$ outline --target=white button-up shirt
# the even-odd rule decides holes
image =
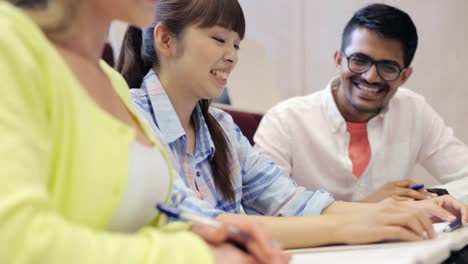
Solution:
[[[285,173],[310,190],[324,189],[332,193],[337,200],[361,200],[387,182],[409,178],[414,167],[418,162],[430,173],[439,180],[452,195],[466,201],[468,196],[468,147],[455,137],[451,128],[447,127],[443,120],[425,100],[422,96],[404,88],[399,88],[387,107],[369,121],[367,125],[371,154],[371,159],[363,175],[358,178],[352,174],[352,163],[349,157],[349,145],[350,137],[346,127],[346,123],[339,111],[332,95],[332,90],[340,86],[340,78],[334,78],[324,90],[305,96],[288,99],[271,109],[263,118],[254,138],[257,149],[276,162]]]

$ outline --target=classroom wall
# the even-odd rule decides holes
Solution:
[[[268,57],[272,64],[273,74],[278,85],[281,99],[313,92],[324,88],[330,78],[336,74],[332,59],[333,53],[340,45],[341,33],[346,23],[357,9],[369,3],[380,2],[396,6],[409,13],[418,28],[420,41],[413,65],[415,73],[405,86],[424,95],[429,103],[440,113],[449,125],[453,127],[457,136],[468,144],[468,126],[465,118],[468,113],[466,101],[468,97],[468,31],[467,0],[398,0],[378,1],[356,0],[328,0],[324,1],[304,0],[239,0],[246,14],[247,36],[264,45]],[[415,174],[431,181],[419,168]]]
[[[229,83],[234,105],[241,108],[261,112],[265,111],[276,103],[289,97],[307,94],[324,88],[330,78],[336,74],[332,57],[334,51],[340,47],[341,32],[346,23],[355,11],[366,4],[378,2],[394,5],[408,12],[418,27],[420,42],[413,64],[414,73],[405,86],[424,95],[429,103],[437,110],[450,126],[454,128],[455,133],[463,142],[468,143],[468,126],[465,118],[468,114],[468,107],[465,102],[468,98],[468,16],[464,15],[468,9],[468,0],[389,0],[385,1],[349,0],[239,0],[244,10],[247,26],[246,40],[247,47],[239,53],[241,61],[232,76],[233,80]],[[109,37],[110,41],[118,47],[125,25],[115,23]],[[417,168],[415,175],[431,182],[433,181],[421,168]],[[263,52],[252,52],[252,47],[247,42],[253,42],[263,47]],[[261,97],[255,95],[259,93],[269,95]],[[262,74],[254,74],[256,68]],[[256,59],[254,54],[261,54]]]

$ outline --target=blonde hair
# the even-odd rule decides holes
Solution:
[[[55,34],[63,32],[68,28],[76,14],[80,0],[0,0],[9,2],[25,11],[42,29],[47,34]]]

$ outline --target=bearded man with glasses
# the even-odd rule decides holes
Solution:
[[[431,198],[434,194],[416,185],[409,177],[415,165],[419,163],[444,185],[439,193],[445,190],[457,198],[468,201],[468,147],[454,136],[452,131],[423,97],[401,86],[409,79],[413,70],[411,65],[418,43],[417,30],[409,15],[397,8],[382,4],[372,4],[357,11],[343,30],[341,50],[335,51],[334,60],[339,76],[333,78],[324,90],[306,96],[289,99],[276,106],[265,115],[254,138],[257,148],[281,167],[285,173],[295,179],[299,184],[311,189],[325,189],[333,194],[336,200],[376,202],[389,197],[420,200]]]

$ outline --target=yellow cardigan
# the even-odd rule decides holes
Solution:
[[[81,263],[117,264],[158,263],[208,263],[213,262],[208,248],[197,236],[179,229],[186,229],[186,225],[158,228],[149,225],[135,234],[114,233],[106,231],[125,191],[128,171],[130,144],[135,138],[134,130],[100,109],[81,86],[53,46],[33,21],[21,11],[1,0],[0,5],[0,263],[31,263],[64,264]],[[101,64],[111,79],[113,86],[133,114],[133,108],[127,85],[121,76],[103,63]]]

